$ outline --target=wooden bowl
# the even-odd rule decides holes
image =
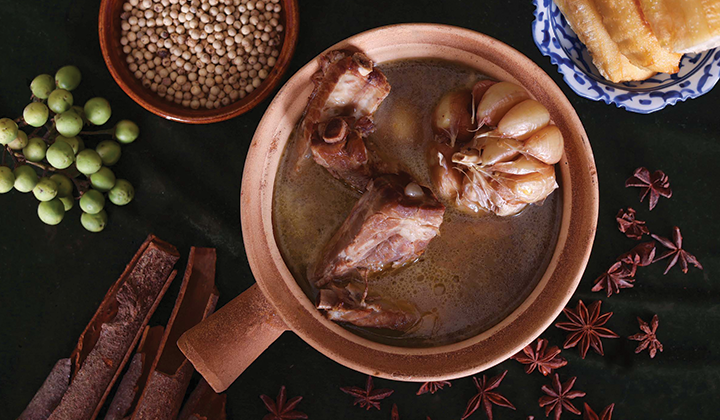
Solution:
[[[122,6],[125,0],[102,0],[99,15],[99,36],[102,53],[107,66],[114,79],[126,94],[148,111],[170,120],[193,124],[204,124],[222,121],[235,117],[251,110],[270,94],[277,86],[288,67],[297,43],[299,24],[299,17],[297,0],[282,0],[281,23],[285,28],[282,34],[282,47],[275,65],[261,85],[247,96],[228,105],[215,109],[192,109],[162,98],[150,90],[142,86],[141,82],[131,73],[125,60],[126,56],[120,43]]]
[[[509,358],[541,334],[559,314],[574,293],[587,264],[595,234],[599,200],[596,171],[592,151],[582,124],[568,100],[552,79],[530,60],[509,46],[482,34],[461,28],[430,24],[402,24],[375,29],[352,37],[335,45],[329,49],[355,48],[363,51],[376,63],[413,58],[433,58],[457,62],[478,70],[496,80],[510,81],[523,86],[547,108],[565,140],[565,154],[556,168],[561,178],[563,205],[560,231],[552,259],[537,286],[519,307],[494,327],[461,342],[430,348],[408,348],[381,344],[361,337],[322,316],[292,276],[282,257],[275,240],[272,221],[272,209],[275,178],[285,146],[303,112],[313,88],[311,77],[319,68],[317,58],[300,69],[285,85],[271,103],[257,129],[246,160],[241,191],[241,216],[243,236],[249,262],[257,284],[181,338],[179,345],[187,357],[217,391],[226,388],[244,368],[285,330],[291,330],[316,349],[341,364],[367,374],[395,380],[416,381],[450,380],[483,371]]]

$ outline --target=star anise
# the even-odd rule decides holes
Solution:
[[[679,261],[683,273],[688,273],[688,263],[692,263],[696,267],[702,270],[703,268],[695,256],[682,249],[682,236],[679,228],[676,225],[673,229],[673,241],[653,234],[652,237],[669,250],[667,251],[653,261],[654,262],[670,257],[671,258],[663,274],[665,274]]]
[[[544,339],[539,339],[534,343],[532,343],[516,354],[512,358],[525,365],[525,373],[530,374],[536,369],[545,376],[552,373],[553,369],[558,369],[568,364],[567,360],[560,356],[561,350],[556,346],[548,347],[548,340]]]
[[[368,376],[365,389],[353,386],[354,387],[344,387],[340,388],[342,392],[354,396],[355,398],[353,405],[357,405],[368,410],[373,407],[379,410],[380,408],[380,400],[386,398],[392,394],[395,390],[387,389],[373,389],[373,384],[372,377]]]
[[[604,355],[601,338],[618,338],[619,336],[609,329],[603,326],[609,319],[613,313],[611,312],[600,315],[600,311],[601,301],[597,301],[591,304],[588,309],[581,299],[575,309],[564,308],[563,312],[570,322],[565,322],[554,324],[559,328],[567,331],[571,331],[566,340],[563,347],[565,349],[574,347],[579,344],[580,355],[584,359],[589,348],[592,347],[599,355]]]
[[[393,404],[391,412],[391,420],[399,420],[399,414],[398,409],[396,404]],[[426,420],[430,420],[432,419],[428,416],[426,416]]]
[[[591,289],[594,293],[604,289],[607,291],[607,297],[610,297],[613,293],[617,294],[622,288],[632,288],[635,280],[634,277],[636,270],[636,266],[632,264],[626,264],[620,261],[618,261],[609,269],[599,277],[596,279],[594,287]]]
[[[659,323],[658,315],[654,315],[649,325],[638,317],[638,322],[643,333],[635,334],[627,338],[631,340],[642,342],[638,346],[635,351],[636,354],[646,349],[649,349],[650,358],[654,358],[658,350],[663,353],[663,346],[657,338],[656,333]]]
[[[644,267],[650,265],[654,260],[656,252],[656,246],[655,241],[649,241],[638,244],[628,252],[618,257],[618,261],[635,266]]]
[[[649,203],[649,209],[652,210],[656,205],[661,195],[669,199],[672,195],[672,190],[671,190],[668,176],[663,171],[657,170],[651,175],[648,169],[644,167],[641,167],[636,169],[631,177],[626,180],[625,187],[641,187],[641,192],[640,201],[642,202],[647,195],[650,194]]]
[[[583,420],[611,420],[613,409],[614,411],[614,403],[606,407],[599,415],[594,412],[587,403],[584,403],[584,411]]]
[[[554,420],[559,420],[562,413],[563,409],[580,416],[581,412],[568,400],[586,396],[586,393],[581,391],[571,391],[577,378],[573,377],[563,384],[561,384],[557,373],[553,376],[552,387],[545,385],[540,389],[548,395],[539,398],[539,406],[545,408],[546,418],[553,412]]]
[[[633,208],[629,208],[625,210],[621,208],[616,216],[616,218],[620,232],[625,233],[627,237],[631,239],[640,240],[644,234],[650,234],[645,221],[640,221],[635,218],[636,212]]]
[[[482,375],[482,380],[479,380],[475,377],[472,378],[479,393],[469,401],[461,420],[468,418],[482,405],[489,420],[493,420],[492,409],[493,404],[515,410],[515,407],[503,396],[495,392],[489,392],[498,387],[508,372],[507,370],[500,375],[493,377],[488,382],[486,375]]]
[[[273,401],[269,396],[265,395],[260,396],[267,409],[270,413],[263,417],[263,420],[284,420],[307,419],[308,417],[306,414],[298,411],[294,411],[295,407],[299,404],[303,397],[298,396],[286,401],[286,390],[285,386],[281,386],[280,391],[277,397],[277,401]]]
[[[429,392],[433,394],[439,390],[443,389],[444,385],[451,387],[451,383],[448,381],[434,381],[430,382],[425,382],[419,389],[415,395],[421,395]]]

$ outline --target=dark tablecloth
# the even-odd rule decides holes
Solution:
[[[603,309],[615,313],[607,325],[624,338],[605,341],[605,358],[591,352],[583,361],[575,349],[562,352],[570,364],[560,371],[562,377],[578,376],[576,388],[587,392],[586,401],[598,411],[614,401],[616,419],[713,419],[720,410],[720,310],[720,283],[714,278],[720,264],[717,171],[720,154],[720,90],[650,115],[640,115],[578,97],[563,82],[555,67],[536,49],[531,34],[533,7],[530,1],[351,1],[301,0],[300,40],[287,77],[330,45],[353,34],[382,25],[405,22],[438,22],[473,29],[510,44],[541,66],[563,89],[583,121],[596,157],[601,199],[598,232],[589,264],[572,304],[604,298]],[[28,100],[30,80],[39,73],[52,73],[63,64],[75,64],[83,71],[83,83],[75,95],[83,101],[92,96],[104,96],[113,104],[113,119],[129,118],[141,125],[142,138],[125,148],[115,173],[136,185],[136,201],[123,208],[111,207],[109,227],[101,234],[87,233],[79,223],[79,210],[73,209],[58,227],[45,226],[37,219],[35,198],[13,192],[0,197],[0,419],[15,419],[32,397],[57,359],[67,356],[104,295],[149,232],[176,245],[184,256],[177,267],[183,271],[190,245],[218,248],[217,282],[222,305],[254,283],[246,259],[239,222],[239,189],[247,147],[269,100],[247,114],[227,122],[206,126],[192,126],[166,121],[143,110],[118,88],[104,65],[97,37],[98,0],[2,1],[0,8],[0,115],[17,117]],[[305,396],[298,408],[314,419],[389,419],[392,401],[398,404],[401,419],[458,419],[476,390],[468,377],[433,395],[414,396],[419,385],[376,379],[376,386],[395,388],[395,395],[383,402],[381,413],[352,407],[352,398],[339,391],[339,386],[364,385],[365,376],[332,362],[288,331],[267,350],[228,391],[228,417],[259,419],[266,413],[259,394],[276,395],[281,385],[286,385],[290,396]],[[682,227],[686,246],[706,267],[683,275],[677,267],[663,277],[664,263],[640,270],[635,287],[609,299],[590,291],[594,279],[635,243],[616,231],[614,217],[619,207],[634,206],[653,231],[667,237],[674,225]],[[518,408],[516,412],[496,407],[495,419],[517,419],[544,414],[536,402],[549,378],[525,374],[518,362],[508,361],[486,373],[493,375],[510,370],[499,390]],[[638,190],[623,188],[624,181],[638,165],[667,172],[674,192],[672,199],[663,199],[652,213],[638,201]],[[656,312],[660,318],[659,337],[666,349],[654,359],[633,352],[636,344],[625,337],[638,332],[637,315],[647,320]],[[165,324],[173,302],[173,297],[165,299],[151,323]],[[543,336],[559,346],[565,334],[552,326]],[[180,284],[177,280],[168,293],[174,297]]]

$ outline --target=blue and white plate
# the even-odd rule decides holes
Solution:
[[[558,8],[552,0],[533,0],[536,7],[533,28],[534,41],[542,53],[550,58],[552,63],[557,66],[565,81],[578,95],[592,100],[603,101],[608,104],[612,103],[629,111],[644,114],[648,114],[689,98],[695,98],[709,92],[720,78],[720,49],[715,49],[696,54],[685,54],[681,59],[679,73],[670,75],[659,73],[646,81],[614,83],[603,78],[595,67],[587,50],[575,34]]]

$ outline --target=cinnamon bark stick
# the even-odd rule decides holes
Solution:
[[[177,341],[181,335],[211,314],[216,306],[219,295],[214,282],[215,276],[216,250],[211,248],[198,248],[192,247],[183,281],[176,303],[162,339],[159,351],[132,417],[133,420],[176,420],[194,369],[177,346]]]
[[[47,419],[54,409],[56,408],[66,391],[70,381],[71,367],[71,360],[67,358],[58,361],[45,381],[21,415],[17,420],[24,420]]]
[[[176,274],[172,269],[180,256],[174,247],[150,234],[114,285],[110,288],[94,316],[80,337],[78,343],[69,360],[71,373],[68,384],[60,398],[48,398],[48,394],[55,397],[62,388],[62,381],[55,381],[58,373],[55,369],[36,396],[41,395],[40,401],[34,398],[22,416],[22,420],[92,420],[96,418],[114,383],[128,360],[146,325]],[[34,409],[44,403],[45,411]],[[55,392],[46,392],[46,384],[48,389],[52,388]]]
[[[202,378],[191,394],[180,414],[177,420],[226,420],[226,404],[227,396],[224,394],[217,394],[203,378]]]
[[[129,367],[122,379],[108,409],[105,420],[122,420],[132,414],[132,409],[137,402],[149,375],[150,370],[158,352],[164,333],[164,329],[161,325],[154,327],[146,327],[137,351],[130,363]]]

